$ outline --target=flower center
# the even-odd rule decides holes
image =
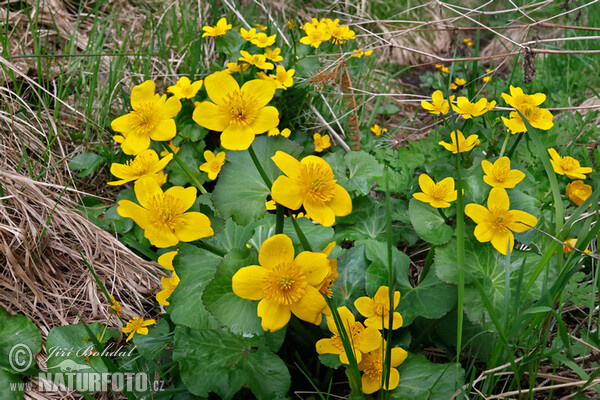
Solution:
[[[380,357],[369,353],[370,354],[364,354],[362,361],[366,366],[366,367],[363,371],[364,374],[368,376],[372,380],[377,381],[381,381],[383,366]]]
[[[132,160],[127,161],[126,165],[130,168],[132,175],[137,176],[141,176],[146,174],[149,170],[151,166],[151,160],[150,156],[143,155],[139,155]]]
[[[300,164],[300,174],[299,179],[310,199],[317,203],[322,204],[326,203],[334,197],[336,180],[334,178],[333,172],[328,168],[326,166],[319,163],[310,162],[307,164]]]
[[[380,317],[389,315],[389,304],[385,303],[376,302],[375,304],[374,311],[376,316]]]
[[[492,221],[495,232],[502,232],[507,230],[514,222],[512,215],[508,210],[497,209],[495,210],[489,210],[492,214]]]
[[[152,224],[162,226],[173,231],[177,225],[179,217],[183,214],[181,200],[170,195],[162,194],[160,195],[156,195],[150,200],[149,213]]]
[[[497,181],[501,182],[505,181],[507,176],[510,171],[510,168],[503,165],[504,166],[494,166],[493,171],[495,177]]]
[[[561,167],[566,171],[571,171],[577,169],[579,166],[579,162],[573,158],[569,156],[566,156],[562,158],[561,163]]]
[[[250,125],[255,121],[258,111],[255,105],[254,98],[245,96],[238,90],[226,94],[224,101],[226,102],[225,113],[229,114],[231,122],[238,125],[246,126]]]
[[[137,331],[139,329],[143,327],[143,319],[139,318],[140,317],[136,317],[129,323],[131,323],[131,327],[133,331]]]
[[[432,194],[432,197],[436,200],[444,200],[448,193],[448,188],[444,185],[440,185],[438,182],[434,187]]]
[[[138,104],[135,110],[131,112],[131,123],[133,130],[137,133],[141,135],[149,136],[150,134],[156,127],[159,124],[160,120],[158,111],[152,102]]]
[[[298,302],[303,296],[306,290],[307,283],[305,274],[294,261],[290,262],[281,263],[266,273],[264,280],[264,298],[273,300],[283,305],[290,305]]]
[[[221,167],[221,163],[219,161],[215,160],[210,163],[210,168],[215,171],[219,171]]]

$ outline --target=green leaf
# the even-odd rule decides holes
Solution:
[[[68,167],[73,170],[82,171],[78,173],[78,177],[84,177],[89,175],[93,173],[105,162],[105,158],[97,154],[90,152],[86,152],[73,157],[68,163]]]
[[[336,236],[336,240],[340,240],[344,239],[351,240],[376,239],[378,236],[386,231],[386,214],[385,207],[380,203],[370,197],[363,196],[353,200],[353,210],[351,214],[347,216],[339,218],[336,225],[338,234]]]
[[[0,368],[0,387],[3,389],[0,392],[0,400],[22,400],[24,397],[24,388],[22,380],[17,376],[10,373]]]
[[[201,183],[208,181],[207,174],[199,170],[199,166],[204,163],[204,154],[203,156],[204,144],[203,140],[198,142],[187,142],[180,146],[180,149],[175,156],[188,168],[193,176]],[[176,160],[171,160],[166,168],[169,182],[176,186],[183,186],[190,185],[194,186],[194,182],[179,164]]]
[[[247,151],[229,151],[227,155],[227,160],[220,173],[219,179],[213,193],[212,199],[215,206],[225,218],[231,217],[237,224],[244,225],[263,217],[265,210],[265,201],[270,192],[270,188],[265,184]],[[278,151],[283,151],[295,157],[301,153],[302,148],[288,139],[280,136],[274,137],[263,137],[255,138],[253,147],[269,179],[273,182],[282,173],[270,158]]]
[[[0,341],[0,370],[3,369],[10,373],[22,372],[35,364],[35,355],[42,349],[42,336],[34,323],[25,316],[18,314],[10,316],[4,308],[0,307]],[[11,361],[18,370],[16,372],[11,365]]]
[[[207,135],[208,131],[207,129],[202,127],[190,119],[184,126],[182,129],[178,130],[177,135],[183,138],[191,141],[196,142],[202,139]],[[190,115],[194,111],[190,110]]]
[[[252,338],[237,336],[225,329],[209,330],[191,330],[185,327],[178,326],[175,331],[175,338],[173,358],[179,363],[182,380],[190,392],[196,395],[206,397],[212,392],[226,399],[231,399],[243,384],[247,385],[258,399],[270,399],[286,395],[290,387],[291,379],[285,363],[273,353],[262,346],[256,349],[257,340]]]
[[[389,272],[387,256],[387,244],[374,240],[369,240],[365,242],[366,248],[366,258],[373,262],[369,266],[366,275],[366,292],[369,297],[373,297],[374,295],[381,286],[389,286],[389,280],[388,276]],[[396,286],[396,290],[400,291],[402,296],[412,289],[408,276],[410,263],[410,259],[396,248],[392,246],[392,266],[394,270]]]
[[[238,297],[232,290],[232,277],[238,270],[246,266],[258,264],[256,254],[247,249],[236,249],[231,251],[227,254],[218,268],[214,279],[207,287],[204,292],[203,298],[205,306],[214,317],[225,325],[235,334],[256,335],[262,335],[264,331],[261,326],[261,321],[257,314],[257,307],[258,301],[249,300]]]
[[[325,227],[321,225],[316,225],[312,223],[312,221],[306,218],[300,218],[295,220],[306,237],[314,252],[321,252],[333,239],[334,233],[334,229],[330,227]],[[290,237],[295,245],[296,253],[297,254],[304,250],[301,245],[299,239],[291,221],[285,218],[284,223],[284,228],[283,233]]]
[[[161,319],[154,325],[150,327],[147,335],[134,335],[133,342],[138,352],[147,360],[157,360],[162,351],[168,343],[172,341],[172,337],[168,337],[169,329],[169,325],[166,319]]]
[[[333,296],[336,306],[340,307],[345,305],[351,307],[353,303],[357,298],[365,295],[365,277],[368,264],[365,255],[365,245],[360,245],[347,250],[338,260],[338,268],[339,278],[334,282],[333,292]]]
[[[237,225],[236,223],[229,219],[225,223],[225,228],[214,237],[215,245],[223,250],[228,251],[235,249],[245,249],[247,244],[253,236],[255,223],[244,226]]]
[[[329,368],[336,369],[343,365],[342,364],[339,358],[339,354],[321,354],[318,356],[320,363]]]
[[[171,318],[174,323],[179,324],[198,329],[209,329],[221,326],[206,309],[202,300],[202,294],[208,282],[212,280],[216,272],[217,267],[222,260],[222,258],[214,254],[186,243],[179,243],[180,250],[174,261],[174,267],[180,279],[180,282],[168,301],[172,304],[173,309],[171,313]]]
[[[465,372],[459,365],[453,364],[435,364],[430,362],[423,356],[417,356],[409,354],[407,358],[398,368],[400,376],[399,386],[389,393],[391,399],[398,400],[408,400],[449,399],[464,383],[464,378]]]
[[[377,110],[379,114],[390,115],[396,114],[401,111],[400,110],[396,105],[392,104],[382,104]]]
[[[377,159],[373,156],[363,151],[348,152],[344,157],[348,171],[348,175],[340,176],[338,183],[350,191],[357,191],[365,195],[369,194],[371,189],[375,182],[375,177],[380,177],[383,173],[383,169],[382,165],[378,163]]]
[[[424,240],[435,245],[440,245],[448,242],[448,240],[453,236],[453,229],[445,223],[444,219],[435,208],[414,198],[409,201],[409,214],[411,222],[419,236]]]

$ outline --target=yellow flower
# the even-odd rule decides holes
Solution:
[[[337,271],[337,259],[328,259],[330,268],[330,272],[319,289],[320,292],[330,298],[332,297],[332,292],[331,288],[339,275]],[[335,246],[336,242],[330,242],[325,248],[322,252],[324,254],[328,257]],[[327,315],[329,315],[330,310],[328,308],[323,312]]]
[[[242,27],[241,29],[240,27],[240,36],[247,41],[251,41],[256,37],[257,33],[256,29],[254,28],[247,30],[246,29]]]
[[[563,253],[567,253],[567,254],[572,252],[572,248],[570,247],[576,248],[576,243],[577,245],[578,238],[571,238],[564,242],[563,249]],[[583,252],[586,254],[591,254],[591,251],[587,249],[586,248]]]
[[[248,64],[253,65],[260,69],[272,70],[275,66],[271,63],[266,61],[266,56],[261,54],[252,55],[248,52],[243,50],[239,52],[242,56],[238,60]]]
[[[509,188],[513,188],[526,176],[523,172],[516,170],[510,168],[510,160],[507,156],[499,158],[493,165],[490,161],[483,160],[481,164],[486,175],[483,178],[484,182],[493,187],[499,187],[507,189]]]
[[[588,167],[581,167],[579,161],[569,156],[562,157],[557,153],[555,149],[551,148],[547,150],[551,157],[550,161],[552,165],[554,170],[557,174],[564,175],[571,179],[586,179],[586,174],[592,172],[592,168]]]
[[[358,312],[362,315],[367,318],[364,323],[366,327],[373,327],[380,330],[384,329],[390,329],[389,322],[390,312],[389,291],[389,287],[385,286],[381,286],[372,299],[366,296],[361,297],[355,300],[354,304]],[[393,296],[393,321],[392,330],[400,329],[403,321],[400,313],[394,311],[398,305],[400,298],[400,291],[395,291]]]
[[[267,29],[267,27],[261,24],[255,24],[256,25],[253,25],[261,30],[266,31]]]
[[[447,67],[443,66],[441,68],[441,72],[444,73],[449,73],[449,69]]]
[[[113,130],[122,134],[121,146],[124,153],[130,155],[139,154],[150,146],[151,140],[160,141],[167,141],[176,136],[176,125],[173,118],[178,114],[181,108],[181,101],[175,97],[167,98],[166,94],[162,96],[154,94],[155,86],[153,81],[149,80],[132,88],[131,97],[131,104],[133,111],[112,121],[111,126]]]
[[[451,90],[457,90],[458,88],[458,86],[454,83],[450,83],[449,88]]]
[[[496,106],[497,104],[495,100],[493,100],[489,102],[488,103],[486,98],[487,105],[486,103],[486,110],[489,111],[493,110]]]
[[[487,82],[491,79],[491,75],[487,75],[482,78],[483,82]],[[486,74],[489,74],[491,72],[491,68],[490,70],[489,68],[485,70]]]
[[[514,245],[514,236],[512,232],[524,232],[537,224],[537,218],[532,215],[520,210],[509,210],[510,202],[505,189],[497,187],[493,187],[490,192],[487,203],[488,209],[480,205],[472,203],[465,206],[465,214],[471,218],[477,225],[474,232],[476,239],[480,242],[490,242],[496,250],[505,255],[510,248],[511,253]]]
[[[286,128],[280,131],[278,128],[273,128],[268,131],[268,136],[275,136],[280,135],[287,138],[288,137],[289,137],[291,133],[290,129]]]
[[[169,86],[167,89],[168,92],[173,93],[176,98],[180,99],[189,99],[195,96],[202,86],[203,82],[201,79],[192,83],[190,79],[184,76],[180,78],[174,86]]]
[[[329,28],[332,36],[332,42],[335,44],[343,44],[350,40],[355,39],[355,32],[348,27],[350,26],[341,26],[336,24],[335,26]],[[337,19],[334,21],[338,21]]]
[[[382,376],[384,369],[383,361],[385,357],[387,342],[384,340],[382,345],[377,349],[363,355],[361,362],[358,365],[359,370],[363,372],[362,379],[362,389],[365,394],[371,394],[381,389],[384,381]],[[395,347],[391,349],[390,367],[391,365],[389,380],[387,385],[383,387],[386,390],[393,390],[399,385],[399,373],[396,367],[403,363],[408,354],[405,350],[399,347]]]
[[[111,295],[110,298],[112,302],[111,307],[116,313],[119,318],[121,316],[122,308],[119,302]]]
[[[231,74],[238,72],[247,70],[248,69],[250,65],[246,63],[239,64],[238,62],[227,63],[227,69],[226,69],[222,71]]]
[[[362,58],[363,56],[367,57],[373,54],[373,50],[370,50],[362,51],[362,48],[358,48],[360,49],[354,49],[353,52],[352,57],[358,58]]]
[[[373,327],[365,327],[361,322],[357,322],[353,314],[346,306],[337,308],[337,309],[345,331],[349,339],[354,356],[358,364],[362,359],[362,354],[372,351],[380,347],[382,339],[379,331]],[[341,339],[339,332],[332,315],[327,315],[327,324],[329,329],[334,335],[330,338],[320,339],[316,344],[316,350],[318,354],[339,354],[340,363],[349,364],[349,360]]]
[[[166,269],[170,271],[174,271],[173,263],[174,257],[178,254],[178,250],[177,250],[165,253],[158,257],[157,261],[159,265]]]
[[[227,150],[246,150],[254,139],[255,135],[266,132],[279,124],[279,111],[274,107],[265,105],[272,99],[275,92],[275,86],[271,83],[258,79],[246,82],[241,89],[235,79],[225,72],[216,72],[205,78],[205,85],[208,95],[212,102],[206,101],[197,104],[192,117],[195,122],[208,129],[215,131],[221,131],[221,145]]]
[[[570,200],[578,206],[579,206],[592,194],[592,190],[591,186],[584,184],[582,180],[578,180],[567,184],[566,189],[566,193]]]
[[[172,154],[173,153],[176,154],[179,152],[180,148],[180,147],[175,146],[173,143],[173,141],[171,141],[168,143],[168,147],[172,150]],[[164,149],[160,154],[161,157],[165,157],[171,154],[171,151]]]
[[[276,39],[276,34],[269,36],[262,32],[259,32],[251,41],[251,43],[261,48],[264,48],[270,46],[274,44]]]
[[[488,111],[487,108],[487,99],[483,98],[475,103],[471,103],[466,97],[462,96],[456,99],[456,105],[452,104],[452,109],[459,114],[465,119],[467,119],[481,115]]]
[[[275,62],[282,61],[283,59],[284,58],[280,55],[281,49],[276,47],[273,51],[270,47],[265,50],[265,57],[269,60]]]
[[[330,137],[326,134],[322,136],[318,133],[314,133],[313,137],[315,149],[316,152],[321,152],[325,149],[331,147]]]
[[[532,127],[544,130],[548,130],[553,127],[553,117],[549,110],[538,107],[546,100],[546,95],[542,93],[538,93],[531,95],[525,94],[522,89],[511,85],[510,88],[510,95],[504,93],[500,94],[507,104],[521,112],[525,117]],[[526,128],[519,114],[515,110],[509,114],[510,119],[502,118],[503,122],[511,133],[525,132]]]
[[[285,90],[293,85],[293,76],[295,72],[294,68],[286,71],[284,67],[280,65],[277,65],[276,74],[267,75],[262,72],[258,72],[257,74],[261,79],[273,82],[276,86],[276,89],[283,89]]]
[[[201,29],[204,31],[202,37],[211,36],[215,37],[223,35],[232,29],[232,25],[227,23],[226,18],[221,18],[214,27],[209,26],[205,26]]]
[[[331,33],[325,21],[319,21],[312,17],[312,22],[308,22],[302,27],[306,35],[300,39],[300,43],[312,46],[313,47],[318,48],[323,41],[327,41],[331,39]]]
[[[440,140],[439,144],[441,145],[449,151],[452,151],[453,154],[465,152],[472,150],[475,146],[479,145],[478,135],[470,135],[466,140],[461,130],[451,131],[451,144]],[[457,146],[457,132],[458,134],[458,149]]]
[[[176,272],[172,272],[171,277],[161,277],[161,285],[163,289],[156,294],[156,299],[159,304],[163,305],[167,305],[171,304],[167,301],[177,287],[180,281],[179,277],[177,276]]]
[[[148,178],[137,179],[134,188],[139,205],[127,200],[119,200],[117,211],[120,216],[133,219],[144,231],[145,237],[156,247],[163,248],[177,245],[179,241],[188,242],[214,235],[207,215],[197,212],[185,212],[196,202],[196,188],[192,187],[185,188],[176,186],[170,188],[164,193],[154,179]]]
[[[464,38],[463,41],[467,46],[471,47],[473,44],[471,39],[469,38]]]
[[[435,183],[427,174],[423,173],[419,176],[419,185],[422,191],[423,192],[414,193],[413,197],[420,201],[430,204],[433,208],[445,208],[450,207],[450,202],[457,200],[457,191],[454,189],[455,185],[454,178],[448,177],[437,183]]]
[[[308,156],[299,161],[286,153],[279,151],[271,158],[275,163],[285,174],[277,178],[272,186],[271,195],[276,202],[292,210],[298,210],[302,205],[313,220],[325,226],[331,226],[335,221],[335,216],[346,216],[352,211],[352,201],[347,191],[337,184],[330,166],[325,160],[315,156]]]
[[[207,172],[210,180],[214,180],[218,175],[221,169],[225,162],[226,152],[219,152],[215,155],[210,151],[208,150],[204,152],[204,157],[206,162],[199,167],[200,171]]]
[[[154,319],[144,321],[144,319],[139,317],[135,317],[130,320],[122,330],[123,333],[127,333],[131,332],[126,340],[127,342],[133,337],[135,333],[139,334],[144,335],[148,334],[148,330],[147,326],[152,325],[156,323]]]
[[[271,200],[267,201],[266,199],[265,201],[265,207],[267,211],[271,211],[276,210],[276,205],[275,201]]]
[[[284,327],[288,322],[292,313],[302,320],[319,325],[321,318],[321,314],[326,307],[325,299],[318,290],[330,271],[329,263],[325,254],[305,251],[294,257],[294,249],[291,239],[283,234],[278,234],[264,241],[259,252],[259,265],[253,265],[242,268],[236,272],[232,279],[233,293],[242,298],[252,300],[259,300],[257,311],[258,315],[261,319],[261,326],[266,331],[276,331]]]
[[[380,128],[377,124],[373,124],[375,125],[369,130],[377,136],[381,135],[383,133],[387,133],[388,130],[385,128]]]
[[[286,26],[291,30],[296,27],[296,22],[292,19],[288,19],[286,22]]]
[[[121,180],[106,183],[109,185],[121,185],[138,179],[144,177],[152,177],[160,186],[166,182],[166,176],[162,171],[172,159],[174,155],[170,154],[159,160],[157,153],[151,149],[147,149],[140,153],[132,160],[127,161],[125,164],[112,163],[110,170],[113,175]]]
[[[444,67],[443,64],[437,64],[437,63],[434,65],[436,69],[440,69]]]
[[[432,95],[432,102],[430,103],[425,101],[421,101],[421,106],[426,110],[433,114],[447,114],[450,108],[449,103],[453,102],[454,96],[450,96],[449,100],[444,100],[442,90],[436,90]]]
[[[456,78],[455,80],[455,84],[459,86],[465,85],[466,84],[466,80],[461,78]]]

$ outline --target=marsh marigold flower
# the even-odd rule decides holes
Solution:
[[[491,69],[487,68],[488,69],[485,69],[486,76],[485,76],[482,78],[483,82],[487,82],[491,80],[491,74],[490,76]]]
[[[483,178],[484,182],[493,187],[501,187],[506,189],[513,188],[525,177],[524,173],[518,170],[510,168],[510,159],[506,156],[498,159],[493,164],[489,161],[483,160],[481,164],[486,175]]]
[[[276,73],[268,75],[262,72],[258,72],[257,75],[262,79],[272,81],[275,85],[277,89],[282,89],[286,90],[293,85],[293,76],[296,70],[292,69],[286,70],[283,66],[279,65],[276,68]]]
[[[201,29],[204,31],[202,37],[211,36],[215,37],[223,35],[232,29],[232,25],[227,23],[226,18],[221,18],[214,27],[209,26],[205,26]]]
[[[291,132],[292,131],[288,128],[284,128],[284,129],[280,131],[277,127],[275,128],[273,128],[268,131],[268,136],[276,136],[280,135],[287,138],[290,136]]]
[[[462,86],[466,84],[466,80],[461,78],[456,78],[454,83],[459,86]]]
[[[188,78],[184,76],[179,79],[176,84],[167,88],[167,91],[171,93],[179,99],[190,99],[195,96],[202,86],[203,82],[204,81],[200,80],[193,82]]]
[[[343,44],[350,40],[355,39],[355,32],[348,27],[350,26],[339,25],[339,20],[337,19],[333,21],[329,24],[329,29],[332,37],[331,37],[333,44]]]
[[[276,34],[269,36],[262,32],[259,32],[251,41],[251,43],[261,48],[264,48],[274,44],[276,39]]]
[[[371,394],[381,389],[384,381],[382,376],[384,369],[383,361],[385,357],[387,344],[384,339],[382,346],[366,354],[363,354],[362,360],[358,365],[359,370],[363,372],[362,379],[362,389],[365,394]],[[399,373],[396,367],[403,363],[408,354],[405,350],[399,347],[391,348],[390,373],[388,385],[382,388],[386,390],[393,390],[399,385]]]
[[[337,271],[337,259],[328,259],[330,268],[330,272],[319,289],[320,292],[330,298],[332,297],[332,292],[331,288],[339,275]],[[337,242],[330,242],[325,248],[322,252],[324,254],[328,257],[335,246]],[[329,308],[324,311],[328,315]]]
[[[143,335],[148,335],[148,330],[147,326],[153,325],[156,323],[154,319],[146,320],[146,321],[142,318],[138,317],[134,317],[134,318],[127,322],[126,326],[122,330],[123,333],[131,333],[126,340],[127,342],[132,339],[135,333]]]
[[[465,205],[465,214],[471,218],[477,225],[474,232],[476,239],[480,242],[490,242],[496,250],[505,255],[507,254],[507,248],[511,253],[514,246],[514,236],[512,232],[524,232],[537,224],[537,218],[531,214],[518,210],[509,210],[510,202],[505,189],[497,187],[493,187],[490,192],[487,203],[488,208],[473,203]]]
[[[225,162],[226,152],[218,152],[216,155],[208,150],[204,152],[204,157],[206,162],[199,167],[200,171],[207,172],[210,180],[214,180],[218,175],[221,169]]]
[[[318,134],[320,133],[316,133],[313,135],[313,139],[316,153],[317,152],[321,152],[326,149],[331,147],[331,143],[330,138],[327,134],[323,135]]]
[[[161,276],[161,282],[162,290],[156,294],[156,299],[159,304],[164,305],[169,305],[168,299],[176,289],[180,281],[180,279],[177,274],[173,271],[170,277]]]
[[[240,36],[247,41],[251,41],[256,37],[257,33],[256,29],[254,28],[247,30],[246,29],[242,27],[241,29],[240,27]]]
[[[302,27],[306,35],[300,39],[300,43],[312,46],[313,47],[318,48],[322,42],[327,41],[331,39],[331,33],[329,27],[325,21],[319,21],[312,17],[312,22],[308,22]]]
[[[335,221],[335,216],[346,216],[352,211],[352,201],[347,191],[337,184],[330,166],[326,161],[319,157],[313,156],[308,156],[299,161],[285,152],[279,151],[271,158],[274,162],[285,175],[278,177],[273,184],[271,191],[272,198],[278,203],[292,210],[297,210],[303,206],[310,218],[324,226],[331,226]]]
[[[422,192],[414,193],[413,197],[420,201],[430,204],[433,208],[445,208],[450,207],[450,202],[457,200],[457,191],[454,189],[455,185],[454,178],[448,177],[437,183],[435,183],[427,174],[423,173],[419,177],[418,181]]]
[[[244,71],[248,69],[250,65],[246,63],[239,64],[238,62],[227,63],[227,69],[226,69],[221,72],[227,72],[225,73],[232,74],[238,72]]]
[[[566,240],[563,245],[563,253],[567,254],[572,252],[574,250],[571,248],[577,248],[576,245],[578,241],[578,238],[571,238],[567,240]],[[586,249],[582,251],[586,254],[591,254],[591,250]]]
[[[550,161],[552,165],[554,170],[557,174],[564,175],[571,179],[583,179],[587,178],[585,174],[592,172],[592,168],[588,167],[581,167],[579,161],[569,156],[561,157],[553,147],[547,150],[551,157]]]
[[[176,136],[176,125],[173,118],[178,114],[181,108],[181,101],[174,96],[167,99],[166,95],[161,96],[155,93],[155,82],[148,80],[132,89],[130,100],[133,111],[117,118],[111,122],[111,127],[114,131],[119,132],[123,136],[116,136],[115,140],[120,143],[124,153],[130,155],[136,155],[150,147],[151,139],[157,141],[167,141]]]
[[[570,183],[566,185],[566,193],[569,199],[578,206],[579,206],[592,194],[592,190],[591,186],[584,184],[584,181],[578,180]]]
[[[436,90],[432,95],[432,102],[430,103],[425,101],[421,101],[421,106],[426,110],[433,114],[447,114],[450,108],[450,104],[453,100],[455,96],[450,96],[449,100],[444,100],[442,90]]]
[[[122,308],[120,303],[111,295],[110,298],[112,302],[111,307],[114,310],[118,317],[120,317],[121,316]]]
[[[364,52],[362,48],[358,48],[360,49],[355,49],[353,50],[353,54],[350,56],[357,58],[362,58],[363,56],[367,57],[372,55],[373,51],[374,50],[365,50]]]
[[[158,257],[157,261],[159,265],[166,269],[170,271],[174,271],[173,263],[174,257],[178,254],[178,250],[177,250],[165,253]]]
[[[120,216],[133,219],[144,231],[144,236],[156,247],[163,248],[177,245],[179,241],[188,242],[214,235],[210,222],[207,216],[199,212],[185,212],[196,202],[196,188],[192,187],[185,188],[176,186],[170,188],[164,192],[153,178],[143,178],[136,181],[134,188],[137,199],[140,205],[128,200],[119,200],[117,211]]]
[[[212,101],[205,101],[197,103],[192,117],[195,122],[208,129],[221,132],[221,143],[224,148],[230,150],[246,150],[250,146],[256,135],[266,132],[279,124],[279,112],[275,107],[266,106],[275,93],[275,87],[272,83],[257,79],[246,82],[241,89],[235,79],[225,72],[217,72],[205,78],[205,86],[209,97]]]
[[[450,151],[454,154],[466,152],[471,150],[481,142],[478,139],[478,135],[474,134],[465,139],[464,135],[461,131],[457,130],[458,131],[452,131],[450,135],[451,137],[451,143],[440,141],[438,144],[442,145],[446,150]],[[457,134],[458,136],[458,142],[457,139]]]
[[[305,251],[294,257],[294,249],[291,239],[283,234],[278,234],[264,241],[259,252],[259,265],[253,265],[242,268],[236,272],[232,279],[232,288],[234,293],[241,298],[252,300],[259,300],[257,311],[258,315],[261,319],[261,326],[266,331],[276,331],[284,327],[288,322],[292,313],[302,320],[319,325],[321,318],[321,314],[326,307],[325,299],[318,290],[330,271],[329,263],[325,254]]]
[[[163,157],[165,157],[172,153],[176,154],[179,152],[180,148],[180,147],[174,145],[172,140],[168,143],[168,147],[169,147],[171,151],[165,149],[160,152],[160,156]]]
[[[500,94],[507,104],[521,112],[525,117],[532,127],[544,130],[548,130],[553,127],[553,117],[549,110],[538,107],[546,100],[546,95],[542,93],[538,93],[531,95],[525,94],[522,89],[511,85],[510,88],[510,95],[504,93]],[[502,120],[509,132],[514,133],[526,132],[526,127],[521,117],[518,112],[512,111],[509,115],[510,119],[502,118]]]
[[[345,331],[349,339],[354,356],[358,364],[362,359],[362,354],[372,351],[380,347],[382,339],[379,331],[373,327],[365,327],[361,322],[357,322],[353,314],[346,306],[337,308],[337,310]],[[340,363],[349,364],[349,360],[337,327],[332,314],[326,316],[328,329],[334,334],[331,338],[320,339],[316,344],[316,350],[318,354],[339,354]]]
[[[265,57],[269,60],[274,62],[278,62],[283,60],[283,58],[280,54],[281,50],[280,48],[275,48],[273,51],[270,47],[265,50]]]
[[[380,128],[377,124],[373,124],[375,125],[369,130],[377,136],[381,135],[383,133],[387,133],[388,130],[385,128]]]
[[[112,163],[110,170],[113,175],[121,180],[106,183],[109,185],[121,185],[145,177],[153,177],[160,186],[166,182],[166,176],[162,171],[173,158],[173,154],[169,154],[159,160],[157,153],[151,149],[147,149],[140,153],[132,160],[127,161],[125,164]]]
[[[389,287],[381,285],[372,299],[366,296],[361,297],[355,300],[354,304],[358,312],[362,315],[367,318],[364,322],[365,326],[375,328],[379,330],[386,329],[390,329],[389,322],[390,308],[393,312],[393,324],[391,329],[394,330],[399,329],[402,325],[403,321],[400,313],[393,311],[398,305],[400,298],[400,291],[395,291],[393,295],[393,307],[390,307],[389,294]]]
[[[456,99],[456,105],[452,103],[452,109],[460,115],[465,119],[468,119],[482,115],[487,111],[487,99],[483,98],[479,100],[475,103],[470,102],[467,97],[461,96]]]
[[[238,60],[246,63],[250,65],[253,65],[260,69],[271,70],[274,68],[274,64],[266,61],[266,56],[262,54],[255,54],[253,55],[246,51],[243,50],[239,52],[242,56]]]
[[[463,41],[468,47],[471,47],[473,45],[472,40],[473,39],[468,38],[464,38]]]

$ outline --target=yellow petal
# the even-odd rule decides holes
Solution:
[[[143,229],[145,229],[149,224],[149,220],[148,211],[136,204],[128,200],[122,200],[118,202],[119,205],[117,209],[118,214],[122,217],[129,218],[133,219],[135,223]]]
[[[298,302],[290,304],[290,310],[297,317],[302,320],[315,324],[320,320],[321,314],[327,305],[323,296],[314,286],[307,286],[303,297]]]
[[[493,187],[490,191],[487,203],[489,209],[493,209],[508,210],[510,205],[509,198],[507,193],[504,188]]]
[[[435,184],[435,183],[427,174],[423,173],[418,178],[419,185],[424,194],[430,195],[434,192]]]
[[[299,176],[300,172],[300,162],[290,155],[286,153],[281,151],[277,151],[275,155],[271,158],[277,166],[284,174],[293,179],[295,179]]]
[[[337,346],[338,340],[330,338],[325,338],[317,341],[316,344],[316,350],[318,354],[340,354],[342,350]]]
[[[119,132],[129,132],[131,128],[130,129],[131,123],[131,114],[127,114],[114,119],[111,123],[111,127],[114,131]]]
[[[305,200],[303,204],[306,211],[310,218],[322,225],[328,227],[333,225],[335,221],[335,215],[332,209],[325,204],[316,202],[309,198],[305,198]]]
[[[226,104],[227,95],[240,89],[236,80],[229,74],[227,72],[219,71],[207,76],[204,81],[205,88],[209,97],[215,104],[225,106]]]
[[[517,232],[523,232],[531,228],[529,227],[537,225],[537,218],[534,216],[526,212],[518,210],[511,210],[510,212],[515,222],[509,227],[512,231]],[[523,222],[524,224],[516,222],[518,221]]]
[[[260,108],[266,106],[273,97],[275,93],[275,85],[269,81],[264,80],[260,79],[255,79],[247,82],[242,86],[241,91],[243,97],[247,99],[252,99],[252,103],[255,107]]]
[[[478,204],[471,203],[465,206],[465,214],[473,220],[477,224],[481,223],[489,218],[490,214],[489,210],[482,206]]]
[[[174,271],[173,264],[174,257],[178,254],[178,251],[172,251],[163,254],[159,256],[157,261],[159,265],[170,271]]]
[[[175,118],[181,109],[182,107],[181,101],[177,97],[172,97],[168,98],[162,106],[161,104],[160,111],[160,115],[162,119],[168,119]]]
[[[226,129],[230,122],[230,116],[228,113],[224,112],[222,108],[208,101],[204,101],[197,104],[193,112],[192,117],[193,120],[200,125],[210,130],[222,132]]]
[[[197,198],[197,191],[195,187],[190,187],[184,188],[180,186],[174,186],[165,191],[165,196],[171,196],[179,200],[176,207],[172,210],[178,213],[183,213],[189,209],[195,202]]]
[[[134,188],[137,199],[141,206],[147,209],[151,208],[153,203],[153,199],[157,196],[162,196],[163,193],[156,180],[150,177],[145,177],[138,179],[135,183]]]
[[[362,296],[355,300],[354,305],[358,312],[362,315],[367,318],[371,317],[375,315],[374,308],[374,303],[372,299],[366,296]]]
[[[345,216],[351,213],[352,209],[352,201],[350,196],[346,190],[342,187],[340,185],[336,184],[334,188],[334,197],[326,204],[333,212],[337,216]]]
[[[150,223],[144,230],[144,235],[150,242],[153,245],[160,248],[164,248],[174,246],[178,244],[179,240],[170,229],[163,226],[157,226]]]
[[[282,305],[277,302],[266,299],[262,299],[259,303],[257,309],[257,313],[261,320],[261,325],[264,330],[274,332],[284,327],[288,323],[291,316],[291,312],[289,306]]]
[[[130,98],[131,104],[133,109],[137,109],[139,104],[147,103],[147,102],[154,97],[155,87],[155,83],[151,80],[147,80],[141,84],[136,86],[132,89]]]
[[[374,327],[368,327],[359,334],[361,339],[356,342],[359,342],[358,349],[363,353],[368,353],[377,349],[381,346],[382,338],[379,330]]]
[[[506,255],[507,253],[507,249],[510,248],[511,253],[514,246],[514,235],[507,229],[504,231],[496,232],[492,238],[491,243],[495,249],[501,253],[501,254]]]
[[[250,126],[250,127],[254,132],[256,134],[260,134],[265,132],[275,127],[279,124],[279,112],[275,107],[269,106],[260,109],[257,114],[256,118]]]
[[[320,286],[329,274],[331,270],[329,266],[329,261],[324,253],[317,253],[305,251],[297,255],[294,261],[305,273],[308,284],[314,286]]]
[[[264,241],[259,252],[259,261],[260,265],[271,270],[280,263],[293,261],[294,257],[294,249],[293,244],[290,238],[283,234],[277,234]]]
[[[124,153],[130,155],[136,155],[147,149],[150,145],[151,141],[149,136],[145,135],[141,135],[135,132],[130,132],[125,138],[125,139],[121,145],[121,147]]]
[[[395,347],[391,349],[391,361],[390,363],[392,367],[396,367],[403,363],[407,357],[408,353],[403,349],[399,347]]]
[[[280,176],[274,181],[271,191],[271,195],[274,201],[284,206],[293,210],[299,209],[303,204],[306,194],[301,186],[291,179],[286,176]]]
[[[232,288],[234,293],[239,297],[250,300],[261,300],[264,296],[263,287],[264,289],[264,280],[266,269],[256,265],[252,265],[239,269],[232,278]]]
[[[381,378],[379,377],[371,377],[370,375],[364,374],[363,374],[361,379],[362,385],[362,389],[365,394],[371,394],[381,389]]]
[[[159,122],[154,131],[150,133],[150,138],[155,141],[168,141],[174,138],[177,132],[176,124],[173,119],[164,119]],[[128,137],[133,136],[129,135]]]
[[[188,212],[179,217],[174,228],[174,234],[180,241],[189,242],[197,240],[201,238],[212,236],[214,233],[208,217],[200,212]]]
[[[225,149],[232,150],[245,150],[249,148],[255,138],[255,134],[251,128],[244,126],[231,124],[221,133],[221,144]]]

